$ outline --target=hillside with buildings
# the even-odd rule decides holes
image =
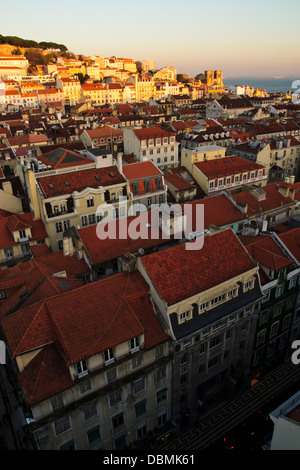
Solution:
[[[151,59],[142,63],[139,70],[134,57],[61,55],[32,68],[25,53],[12,55],[0,48],[0,337],[6,349],[6,365],[3,380],[14,399],[6,409],[6,431],[0,443],[5,448],[102,450],[157,449],[167,437],[179,435],[202,418],[206,411],[249,390],[266,375],[290,360],[291,345],[300,336],[299,294],[300,255],[299,251],[300,109],[285,93],[271,93],[250,87],[235,90],[224,87],[222,70],[208,70],[179,82],[176,68],[169,64],[159,69]],[[7,438],[13,429],[14,444]]]

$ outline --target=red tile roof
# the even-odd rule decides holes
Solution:
[[[186,190],[193,189],[196,187],[194,186],[184,179],[178,174],[174,173],[175,174],[166,174],[164,177],[165,181],[172,186],[175,190],[182,191]]]
[[[17,245],[20,243],[15,241],[12,232],[15,230],[25,229],[23,228],[31,227],[31,236],[30,240],[35,240],[44,239],[48,237],[48,235],[45,229],[42,219],[34,220],[31,213],[25,213],[23,214],[15,214],[8,217],[4,217],[0,218],[0,248],[6,248]]]
[[[300,261],[300,227],[298,227],[286,232],[278,235],[281,241],[285,244],[288,249],[298,261],[299,263]]]
[[[23,372],[18,374],[18,379],[24,394],[25,400],[29,406],[40,402],[54,395],[67,389],[73,385],[68,368],[64,362],[55,344],[49,344],[39,352],[25,368]]]
[[[126,182],[124,178],[115,166],[105,168],[82,170],[66,173],[68,174],[58,174],[46,177],[41,177],[37,179],[37,183],[46,198],[66,194],[71,194],[74,190],[79,192],[89,187],[92,188],[97,188],[101,186],[105,186],[124,183]]]
[[[96,226],[86,227],[78,230],[78,234],[82,241],[91,261],[94,265],[118,258],[125,253],[135,253],[141,248],[145,250],[154,246],[163,244],[167,242],[158,226],[158,217],[151,218],[151,211],[135,216],[130,216],[126,218],[117,219],[109,223],[111,227],[115,227],[117,238],[115,239],[107,238],[103,240],[97,237]],[[139,224],[136,230],[142,234],[137,238],[132,237],[129,232],[129,228],[130,224],[135,222]],[[120,221],[125,223],[126,232],[126,236],[119,235],[120,227]],[[158,238],[151,238],[151,232],[153,233],[157,229],[158,233]],[[100,225],[108,231],[108,228],[104,220]],[[146,224],[150,224],[149,228]]]
[[[139,162],[133,163],[126,165],[123,166],[123,173],[126,179],[130,181],[130,180],[134,180],[142,178],[147,178],[153,176],[159,176],[164,174],[156,167],[156,166],[153,162],[149,161],[145,161],[143,162]]]
[[[194,164],[202,173],[210,179],[237,174],[245,172],[256,171],[254,170],[264,169],[264,166],[258,164],[237,156],[227,156],[227,157],[215,159],[216,160],[209,160],[205,162],[198,162]]]
[[[74,166],[86,165],[92,163],[92,161],[86,157],[76,152],[61,147],[39,156],[38,155],[38,159],[45,164],[52,167],[53,169],[66,168]]]
[[[265,194],[265,199],[258,200],[256,197],[251,194],[251,191],[245,191],[238,193],[232,194],[232,198],[238,203],[247,204],[247,213],[249,217],[255,216],[261,212],[267,212],[285,205],[292,204],[294,201],[289,197],[285,197],[279,190],[278,186],[274,183],[270,183],[262,188]]]
[[[148,297],[149,287],[137,271],[136,271],[132,273],[121,273],[83,286],[73,291],[58,295],[18,311],[2,319],[3,327],[12,352],[15,355],[49,344],[55,341],[60,343],[66,363],[70,364],[91,356],[146,332],[143,316],[143,312],[139,310],[142,304],[146,305],[148,316],[151,303]],[[162,333],[159,324],[154,322],[153,330],[157,342],[161,342],[165,337]],[[150,346],[154,345],[150,335],[149,340]],[[138,308],[137,314],[133,308]],[[152,325],[148,320],[149,327]],[[85,305],[89,305],[88,310]]]
[[[150,127],[138,129],[134,129],[135,134],[139,140],[144,140],[160,138],[173,136],[177,135],[175,133],[164,130],[157,126],[153,126],[155,127]]]
[[[141,262],[160,296],[168,305],[172,305],[183,300],[222,283],[254,268],[255,264],[231,229],[227,229],[211,235],[206,235],[202,249],[194,250],[186,250],[186,244],[180,244],[174,247],[142,257]]]
[[[192,206],[192,213],[193,231],[197,230],[196,229],[196,208],[199,204],[204,206],[204,229],[208,229],[212,225],[219,227],[226,227],[226,226],[243,220],[246,218],[245,216],[226,195],[221,194],[219,195],[213,196],[198,200],[186,203],[186,207]]]
[[[150,288],[136,270],[133,274],[123,273],[87,285],[75,291],[72,296],[64,295],[60,301],[58,296],[22,310],[5,318],[3,322],[3,326],[11,349],[15,355],[40,347],[44,348],[28,364],[18,377],[27,403],[33,405],[74,385],[70,378],[68,364],[73,363],[138,335],[144,332],[145,348],[151,348],[167,340],[167,336],[163,331],[153,309],[148,292]],[[92,308],[86,309],[87,302]]]
[[[270,236],[262,236],[256,242],[256,237],[253,237],[253,243],[247,245],[247,250],[252,257],[254,259],[262,266],[277,271],[285,267],[292,265],[293,261],[288,258],[282,250]]]

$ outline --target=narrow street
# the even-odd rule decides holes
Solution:
[[[224,402],[200,417],[198,423],[175,439],[168,441],[161,446],[161,450],[165,451],[182,449],[187,451],[196,450],[207,450],[212,447],[215,443],[262,408],[268,408],[268,413],[289,396],[289,390],[291,395],[300,389],[300,366],[293,365],[291,361],[288,361],[271,372],[248,390],[231,401]]]

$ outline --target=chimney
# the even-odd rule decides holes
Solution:
[[[117,167],[120,173],[122,174],[122,155],[123,154],[119,153],[117,155]]]

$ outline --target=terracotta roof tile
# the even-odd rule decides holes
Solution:
[[[203,248],[196,250],[186,250],[186,244],[182,244],[165,250],[142,257],[141,262],[151,279],[161,298],[165,300],[168,305],[172,305],[184,299],[192,296],[218,285],[255,267],[254,263],[231,229],[227,229],[211,235],[205,235]]]
[[[37,178],[37,184],[41,189],[43,194],[46,198],[66,194],[71,194],[74,190],[79,192],[87,188],[97,188],[101,186],[107,186],[109,185],[125,183],[125,179],[119,172],[115,166],[111,166],[111,167],[82,170],[66,173],[68,174],[57,174],[52,176]]]
[[[163,173],[156,166],[153,162],[149,161],[145,161],[143,162],[137,162],[126,165],[123,166],[123,173],[127,180],[134,180],[142,178],[147,178],[147,177],[163,175]]]
[[[57,349],[55,344],[50,344],[40,351],[18,376],[18,379],[24,394],[25,400],[30,407],[56,394],[65,390],[73,385],[70,375],[69,370]]]

